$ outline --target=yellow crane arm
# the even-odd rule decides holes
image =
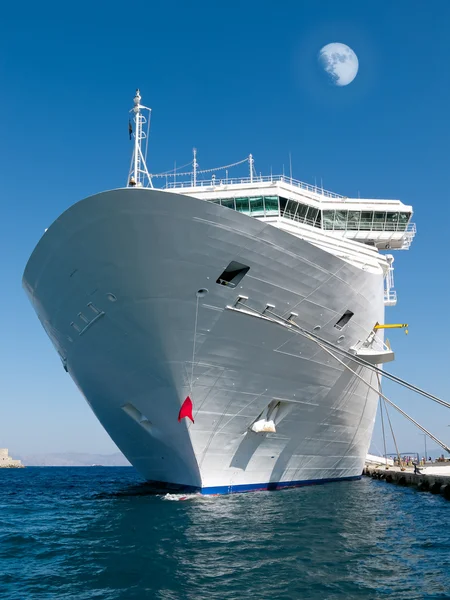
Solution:
[[[374,330],[387,329],[391,329],[404,328],[407,335],[408,331],[408,324],[380,324],[377,322],[374,327]]]

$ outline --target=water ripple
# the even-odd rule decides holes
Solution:
[[[366,479],[359,482],[332,484],[272,493],[264,492],[222,497],[188,497],[189,501],[164,502],[185,498],[151,495],[132,468],[28,468],[20,471],[0,470],[0,598],[10,600],[37,599],[54,600],[128,600],[154,598],[161,600],[268,599],[380,599],[388,597],[398,600],[450,600],[450,504],[441,497]]]

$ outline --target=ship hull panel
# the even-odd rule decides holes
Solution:
[[[197,199],[158,191],[125,189],[98,194],[73,206],[50,227],[34,251],[24,274],[24,286],[40,319],[66,367],[105,429],[128,459],[146,479],[213,493],[270,489],[360,477],[376,414],[377,394],[366,385],[378,386],[376,378],[369,370],[351,365],[359,378],[313,342],[269,320],[232,310],[239,295],[246,296],[245,305],[261,313],[271,303],[274,312],[287,318],[294,311],[296,323],[347,350],[358,341],[366,339],[376,322],[383,322],[383,273],[369,273],[275,227],[231,210]],[[251,268],[236,288],[219,285],[215,281],[233,260]],[[278,403],[275,432],[254,433],[249,427],[273,402]],[[195,424],[186,419],[178,421],[179,408],[187,395],[193,399]],[[333,326],[347,309],[355,314],[342,332]]]

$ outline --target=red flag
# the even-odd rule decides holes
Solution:
[[[189,396],[187,396],[180,409],[178,418],[178,422],[180,422],[182,418],[188,417],[194,424],[194,420],[192,414],[193,405],[191,400]]]

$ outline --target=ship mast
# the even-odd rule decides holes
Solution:
[[[134,99],[134,107],[129,111],[134,114],[133,120],[134,122],[134,132],[130,122],[130,137],[134,134],[134,145],[129,174],[128,178],[127,187],[153,187],[151,178],[147,168],[145,157],[142,151],[142,144],[143,140],[147,140],[148,132],[144,132],[143,127],[146,123],[150,124],[151,109],[140,104],[141,98],[139,89],[137,89]],[[142,110],[149,110],[148,122],[146,117],[142,114]]]

